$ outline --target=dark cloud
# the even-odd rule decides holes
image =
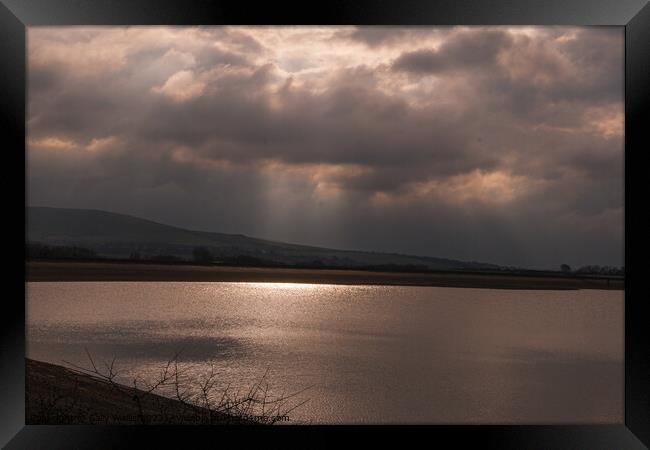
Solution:
[[[487,65],[493,65],[499,52],[513,45],[513,39],[506,31],[471,31],[455,32],[453,37],[448,39],[437,49],[427,48],[405,52],[397,58],[393,65],[394,69],[417,73],[434,73],[449,70],[471,70],[477,68],[482,69]]]
[[[360,26],[350,30],[342,31],[337,33],[337,37],[347,40],[355,41],[366,45],[371,48],[386,46],[398,45],[407,41],[417,41],[448,32],[453,27],[444,27],[434,28],[423,26],[414,26],[410,27],[402,26]]]
[[[135,29],[31,29],[29,38],[28,197],[29,204],[105,209],[133,214],[185,227],[237,233],[310,244],[403,252],[541,267],[560,264],[622,264],[622,80],[623,34],[609,28],[542,28],[526,34],[521,29],[364,27],[348,30],[199,27],[201,28]],[[358,46],[359,41],[381,53]]]

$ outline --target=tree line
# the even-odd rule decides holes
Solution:
[[[566,264],[562,264],[560,267],[561,272],[566,273],[570,273],[590,275],[597,275],[620,276],[625,276],[625,266],[618,267],[614,266],[586,265],[574,270],[570,266]]]

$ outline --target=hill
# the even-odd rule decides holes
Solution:
[[[447,270],[498,270],[498,265],[438,258],[387,253],[332,249],[270,241],[236,234],[196,231],[171,226],[132,216],[97,210],[52,208],[48,207],[27,207],[27,239],[32,251],[39,252],[39,246],[75,248],[70,254],[93,254],[101,257],[121,259],[131,258],[192,260],[198,256],[217,263],[233,263],[314,267]]]

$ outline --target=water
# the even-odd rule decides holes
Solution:
[[[292,423],[623,423],[623,292],[590,290],[570,291],[531,291],[425,287],[319,285],[266,283],[124,282],[41,282],[27,284],[27,357],[60,364],[64,361],[89,366],[83,349],[87,348],[98,362],[116,358],[121,381],[128,383],[136,373],[150,378],[176,352],[182,349],[180,358],[199,375],[212,363],[219,373],[220,386],[245,389],[258,381],[267,369],[270,392],[279,395],[311,387],[294,399],[309,401],[288,415]]]

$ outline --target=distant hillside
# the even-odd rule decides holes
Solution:
[[[500,269],[497,265],[437,258],[373,252],[347,251],[269,241],[240,235],[186,230],[131,216],[96,210],[68,209],[41,207],[28,207],[27,212],[27,241],[42,251],[52,246],[87,249],[99,256],[113,258],[172,259],[192,260],[198,255],[208,255],[207,259],[213,262],[230,263],[240,262],[317,267],[378,268],[398,269],[403,268],[437,270],[489,270]]]

